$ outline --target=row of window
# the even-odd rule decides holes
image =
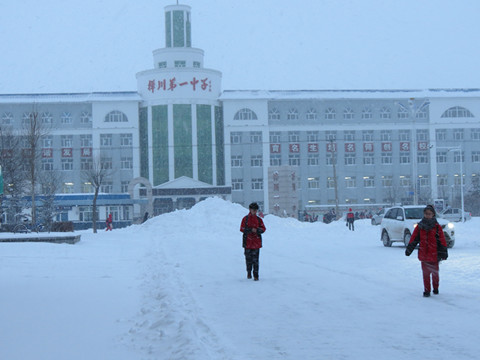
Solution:
[[[74,135],[60,135],[61,148],[74,148]],[[125,147],[133,145],[133,138],[132,134],[119,134],[120,146]],[[105,147],[109,147],[113,146],[113,134],[100,134],[100,145]],[[51,135],[46,135],[41,138],[40,145],[43,148],[54,148],[54,137]],[[92,135],[79,135],[80,147],[92,147]],[[24,149],[29,147],[28,139],[24,138],[22,140]]]
[[[133,157],[121,157],[119,165],[119,170],[133,170]],[[73,165],[75,164],[74,159],[70,158],[61,158],[61,170],[66,171],[71,171],[76,170]],[[41,166],[42,170],[49,171],[54,171],[54,158],[44,158],[41,162]],[[80,158],[80,170],[84,171],[93,169],[93,163],[92,158]],[[101,164],[102,168],[109,170],[113,170],[113,159],[109,157],[103,157]],[[24,168],[23,170],[28,171],[28,164],[23,164]]]
[[[183,68],[187,67],[187,62],[183,60],[175,60],[174,63],[174,67],[179,68]],[[166,61],[162,61],[158,63],[158,68],[167,68],[167,63]],[[192,66],[194,68],[199,68],[201,67],[201,63],[198,61],[193,61]]]
[[[337,140],[338,133],[342,133],[344,141],[356,141],[360,131],[348,130],[350,131],[326,131],[322,132],[318,131],[306,131],[306,142],[316,142],[320,141],[321,133],[323,133],[325,141]],[[361,130],[361,140],[366,141],[392,141],[394,137],[394,130],[383,130],[375,132],[374,130]],[[263,139],[262,132],[258,131],[252,131],[247,134],[240,132],[231,132],[230,137],[231,144],[243,144],[244,137],[248,136],[249,143],[262,143]],[[457,128],[452,130],[442,129],[435,129],[436,141],[443,141],[448,140],[448,135],[451,134],[451,140],[466,140],[465,134],[468,130],[461,128]],[[301,131],[293,131],[283,132],[277,131],[269,133],[269,139],[270,143],[276,144],[284,142],[282,135],[287,134],[288,142],[297,143],[301,142]],[[395,133],[399,141],[411,141],[412,130],[399,130]],[[416,141],[429,141],[429,132],[425,129],[416,130]],[[470,140],[480,140],[480,128],[474,128],[469,130]]]
[[[69,194],[79,192],[75,188],[75,184],[71,182],[64,182],[61,186],[60,192],[64,194]],[[99,190],[100,193],[113,193],[113,181],[104,181],[101,186]],[[80,193],[93,193],[94,191],[92,184],[88,182],[85,182],[80,184]],[[128,193],[128,188],[130,181],[121,181],[121,193]]]
[[[24,112],[21,118],[22,125],[28,124],[33,120],[39,120],[43,124],[53,124],[54,120],[54,117],[51,112],[46,111],[40,113],[28,112]],[[128,118],[123,112],[115,110],[107,114],[104,119],[104,122],[128,122]],[[13,113],[9,112],[3,112],[1,119],[2,125],[12,125],[15,119]],[[61,113],[59,118],[61,124],[73,124],[73,117],[71,112],[66,111]],[[92,115],[88,112],[84,111],[79,114],[80,124],[90,124],[92,121]]]
[[[345,188],[358,188],[361,183],[364,188],[374,188],[379,185],[376,181],[375,176],[364,176],[359,179],[355,176],[346,176],[343,180],[343,184]],[[310,177],[307,179],[308,189],[322,189],[323,187],[319,177]],[[412,187],[411,175],[400,175],[398,178],[398,186],[403,187]],[[380,185],[385,188],[390,188],[394,186],[394,181],[393,176],[381,176]],[[245,182],[244,179],[234,178],[236,179],[232,179],[232,191],[243,191]],[[263,190],[263,178],[253,178],[250,182],[251,190]],[[422,175],[418,177],[418,186],[425,187],[430,187],[430,177],[427,175]],[[444,175],[437,175],[437,186],[448,186],[448,175],[442,174]],[[333,177],[326,177],[326,188],[331,189],[335,189],[335,182]],[[461,185],[461,180],[459,175],[455,173],[454,180],[454,185],[459,186]],[[278,183],[274,183],[272,191],[280,191]],[[472,177],[477,176],[475,173]]]

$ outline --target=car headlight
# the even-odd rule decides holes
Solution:
[[[454,230],[454,224],[450,222],[447,224],[447,227],[452,230],[453,228]]]

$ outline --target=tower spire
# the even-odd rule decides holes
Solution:
[[[165,37],[166,41],[165,43],[167,48],[174,47],[191,47],[191,34],[190,7],[186,5],[179,5],[177,0],[177,5],[172,5],[165,7]]]

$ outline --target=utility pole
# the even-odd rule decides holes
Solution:
[[[330,139],[331,148],[332,156],[333,174],[334,182],[335,200],[335,204],[336,220],[338,219],[339,215],[339,208],[338,189],[338,185],[336,171],[336,142],[334,145],[333,140],[334,139]]]

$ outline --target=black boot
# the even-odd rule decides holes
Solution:
[[[428,292],[424,291],[423,293],[423,297],[430,297],[430,292]]]
[[[254,278],[254,281],[258,281],[259,279],[259,277],[258,272],[254,272],[253,274]]]
[[[247,279],[251,279],[252,278],[252,274],[251,271],[248,271],[247,274]]]
[[[438,287],[437,289],[433,289],[433,293],[436,295],[440,294],[439,293]]]

